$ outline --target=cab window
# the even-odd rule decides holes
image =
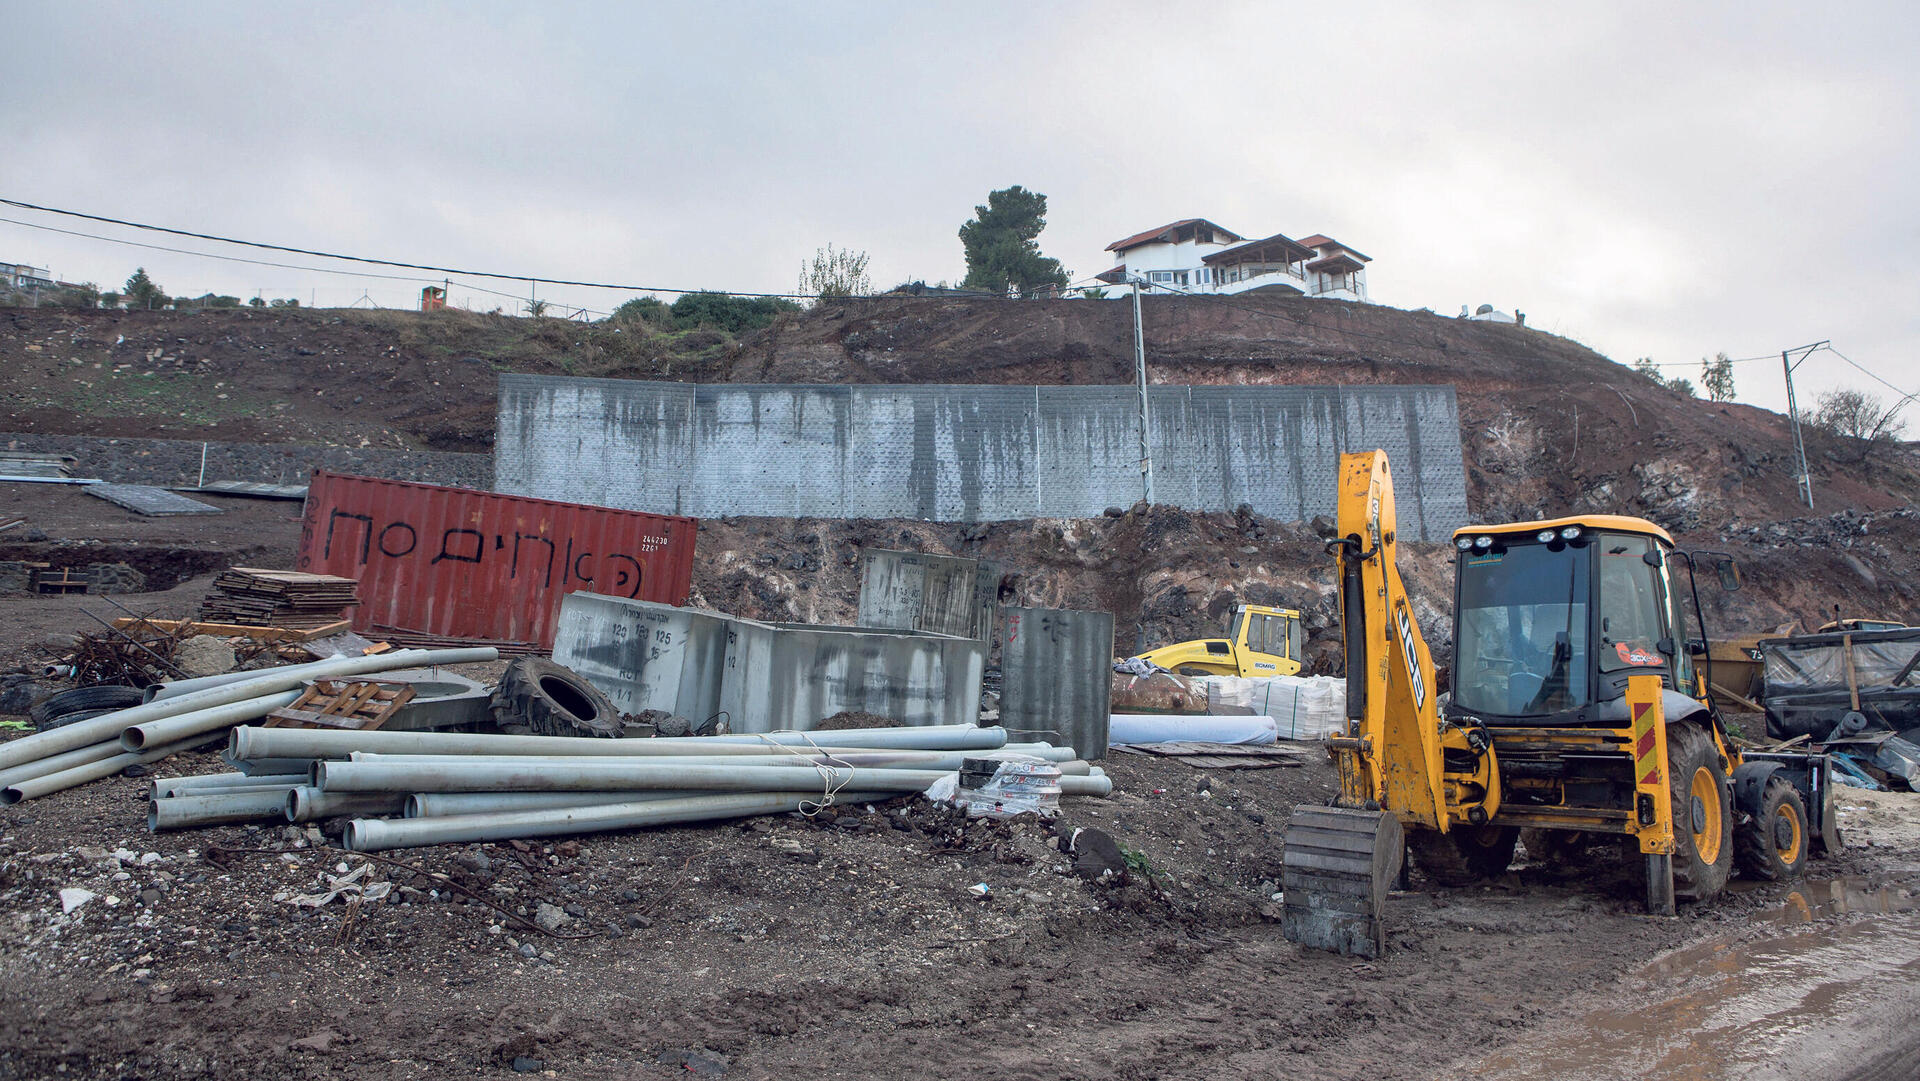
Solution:
[[[1598,539],[1600,571],[1600,614],[1598,667],[1603,674],[1630,669],[1665,668],[1670,658],[1658,650],[1658,644],[1665,636],[1663,610],[1671,611],[1662,586],[1662,570],[1646,563],[1646,556],[1654,548],[1649,537],[1608,535]]]

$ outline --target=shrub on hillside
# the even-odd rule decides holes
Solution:
[[[736,335],[747,331],[760,329],[770,324],[781,314],[800,311],[799,305],[791,301],[772,297],[740,297],[714,292],[695,292],[682,295],[671,307],[674,324],[679,330],[708,326]]]

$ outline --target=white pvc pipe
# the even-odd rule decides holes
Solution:
[[[1111,779],[1104,775],[1094,776],[1068,776],[1064,775],[1059,778],[1058,783],[1062,795],[1079,795],[1103,798],[1110,796],[1112,791]]]
[[[190,748],[198,740],[188,740],[140,752],[126,752],[90,763],[14,783],[0,790],[0,804],[11,804],[57,792],[76,785],[111,776],[129,766],[158,760],[170,754]]]
[[[272,819],[283,819],[290,787],[269,789],[245,789],[149,800],[148,825],[150,832]]]
[[[498,651],[490,647],[470,649],[408,650],[362,658],[339,658],[314,664],[262,670],[251,679],[135,706],[0,744],[0,770],[116,738],[129,727],[217,706],[225,705],[296,687],[308,679],[353,675],[394,668],[491,660],[498,658]]]
[[[680,756],[642,760],[661,766],[722,766],[810,768],[821,766],[930,770],[948,772],[960,769],[966,760],[982,758],[983,754],[1002,756],[1005,752],[932,752],[884,751],[837,752],[828,754],[795,754],[752,757],[744,760],[736,756]],[[605,763],[612,759],[586,756],[485,756],[391,755],[356,751],[349,755],[348,762],[405,763],[454,767],[477,762],[528,767],[565,767],[570,765]],[[1062,765],[1074,760],[1071,748],[1058,748],[1051,752],[1057,758],[1032,757]]]
[[[0,788],[25,780],[102,760],[125,752],[116,739],[80,748],[0,771]]]
[[[864,747],[933,750],[996,749],[1007,743],[1008,733],[1004,728],[959,724],[958,725],[873,728],[757,734],[731,734],[698,738],[722,742],[753,743],[768,741],[825,747]]]
[[[181,778],[154,780],[149,798],[160,799],[186,795],[210,794],[251,789],[278,787],[283,789],[306,784],[307,774],[287,774],[267,776],[256,776],[234,773]]]
[[[393,754],[495,755],[564,755],[622,757],[736,754],[745,756],[786,754],[782,746],[883,750],[999,750],[1006,746],[1006,730],[946,726],[902,729],[871,729],[818,733],[771,733],[764,737],[691,737],[622,739],[429,732],[350,731],[313,729],[240,727],[231,734],[228,755],[236,761],[272,758],[344,759],[353,751]],[[884,740],[875,744],[843,738],[849,735]]]
[[[545,810],[693,797],[707,794],[688,790],[666,790],[654,792],[445,793],[413,793],[407,799],[404,816],[408,818],[425,818],[508,812]]]
[[[436,844],[575,834],[790,812],[819,799],[819,795],[759,793],[743,795],[703,796],[550,810],[392,820],[362,819],[348,823],[343,847],[360,852]],[[865,802],[887,798],[885,793],[865,791],[840,793],[836,802]]]
[[[188,678],[148,685],[143,690],[145,703],[178,697],[184,694],[252,679],[263,671],[283,669],[263,669],[259,670],[239,670],[207,676]],[[286,669],[302,668],[324,662],[315,661],[282,667]]]
[[[190,737],[203,736],[216,730],[263,717],[274,710],[292,704],[303,693],[298,690],[286,690],[146,722],[126,728],[121,734],[120,743],[125,750],[138,751],[150,746],[181,741]],[[187,701],[185,696],[175,701]]]
[[[322,818],[344,815],[370,815],[402,813],[407,806],[408,798],[405,794],[373,793],[324,793],[308,785],[300,785],[287,790],[281,809],[289,823],[303,823]]]
[[[586,762],[557,768],[545,759],[530,759],[528,765],[498,764],[486,758],[423,765],[403,760],[377,763],[316,761],[314,782],[324,792],[371,792],[601,791],[679,789],[720,792],[818,792],[827,787],[857,787],[865,791],[923,792],[938,775],[928,771],[905,769],[800,769],[727,764],[688,766],[655,760]]]

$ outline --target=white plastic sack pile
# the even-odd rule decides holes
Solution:
[[[1214,676],[1205,678],[1210,714],[1233,716],[1269,716],[1275,719],[1279,738],[1289,740],[1321,739],[1342,733],[1346,726],[1345,679],[1340,677],[1322,676],[1311,677],[1283,676],[1260,678]]]

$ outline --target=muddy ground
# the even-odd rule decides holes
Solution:
[[[1108,763],[1119,789],[1113,799],[1068,801],[1068,820],[1112,832],[1144,868],[1123,885],[1079,880],[1038,823],[964,823],[905,801],[829,814],[582,838],[570,843],[463,846],[393,853],[409,870],[378,864],[398,901],[306,909],[280,901],[362,861],[288,828],[229,827],[152,837],[142,823],[144,779],[116,778],[8,810],[0,834],[0,1077],[437,1077],[539,1070],[551,1076],[644,1078],[682,1076],[901,1078],[1427,1078],[1580,1018],[1657,953],[1701,942],[1767,936],[1790,897],[1786,887],[1749,888],[1670,920],[1642,916],[1631,861],[1575,870],[1523,865],[1486,888],[1443,890],[1425,884],[1389,900],[1390,955],[1367,963],[1293,947],[1276,923],[1277,827],[1295,802],[1323,800],[1335,782],[1328,765],[1208,774],[1174,762],[1121,756]],[[1863,828],[1845,853],[1817,867],[1875,887],[1920,885],[1912,847],[1880,848]],[[546,903],[566,914],[549,936],[515,916]],[[218,769],[211,755],[170,759],[159,776]],[[100,896],[63,916],[57,891],[77,886]]]

